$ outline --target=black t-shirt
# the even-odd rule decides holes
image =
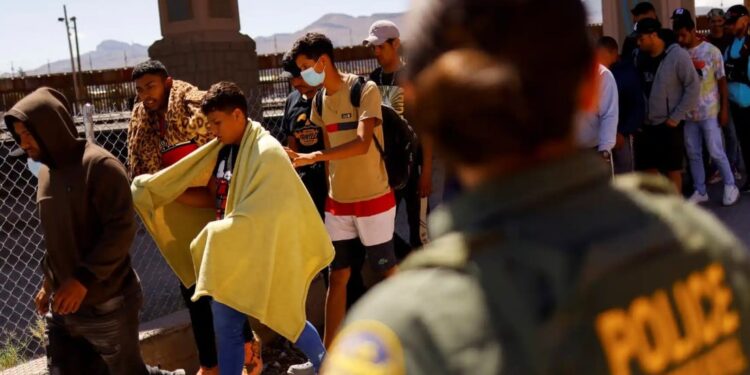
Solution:
[[[649,98],[652,90],[654,79],[658,69],[666,54],[666,51],[657,57],[651,57],[644,53],[640,53],[639,70],[641,75],[642,87],[647,98]]]
[[[397,86],[400,84],[401,74],[401,70],[391,73],[384,73],[382,66],[370,73],[369,80],[374,82],[379,86]]]
[[[282,126],[287,137],[295,137],[300,153],[308,153],[325,149],[322,129],[311,122],[310,117],[313,98],[306,98],[295,89],[287,98]]]
[[[727,48],[733,43],[734,37],[730,34],[725,34],[720,38],[715,38],[709,35],[706,39],[707,41],[716,47],[720,50],[723,55]]]
[[[217,187],[216,196],[216,202],[215,206],[216,212],[216,219],[219,220],[223,219],[225,212],[229,187],[239,151],[240,145],[225,145],[219,152],[217,162],[212,175]]]

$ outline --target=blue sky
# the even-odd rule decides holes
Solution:
[[[81,54],[93,50],[101,41],[111,39],[148,45],[161,37],[160,31],[157,0],[0,0],[0,23],[3,27],[0,38],[0,72],[10,72],[11,61],[15,66],[30,70],[46,64],[47,60],[54,61],[69,57],[63,24],[56,19],[63,14],[62,4],[67,4],[68,16],[77,16]],[[410,0],[239,0],[242,32],[254,37],[299,30],[327,13],[343,13],[355,16],[389,12],[406,11]]]

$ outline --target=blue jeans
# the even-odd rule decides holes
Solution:
[[[247,315],[218,302],[212,301],[211,306],[213,314],[213,322],[218,348],[218,358],[220,375],[240,375],[243,369],[245,356],[244,347],[245,341],[243,332],[243,328],[248,319]]]
[[[735,180],[726,153],[723,146],[722,131],[719,126],[717,117],[701,121],[687,121],[684,128],[685,142],[685,146],[694,183],[695,189],[702,194],[706,194],[706,180],[702,154],[702,147],[704,140],[711,157],[714,161],[722,176],[725,185],[735,185]]]
[[[739,143],[736,132],[734,121],[730,115],[730,120],[728,124],[723,128],[722,128],[725,139],[725,148],[728,159],[731,167],[735,169],[741,169],[742,161],[740,155],[740,148]]]
[[[243,331],[244,324],[248,321],[248,316],[230,307],[215,301],[212,301],[214,327],[218,344],[218,358],[220,375],[241,375],[245,357],[244,347],[245,341]],[[310,322],[306,322],[305,327],[298,340],[293,344],[309,358],[317,373],[325,355],[325,349],[318,333]],[[267,327],[255,327],[251,318],[251,326],[255,329],[260,328],[268,332]]]

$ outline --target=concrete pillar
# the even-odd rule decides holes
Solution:
[[[633,29],[632,17],[630,11],[635,5],[644,0],[602,0],[603,22],[604,35],[611,36],[621,43],[627,35],[631,33]],[[665,28],[671,27],[670,17],[674,9],[681,7],[688,9],[696,17],[694,0],[652,0],[658,16]],[[750,0],[745,0],[746,4],[750,2]]]
[[[262,114],[259,91],[259,76],[256,45],[253,39],[246,35],[240,33],[239,7],[237,0],[159,0],[160,21],[163,38],[152,44],[149,49],[149,56],[164,63],[173,78],[188,81],[204,90],[208,89],[211,84],[224,80],[236,82],[250,100],[250,116],[261,121]]]

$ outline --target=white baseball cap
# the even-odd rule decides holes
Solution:
[[[393,22],[385,20],[375,21],[370,28],[368,37],[363,42],[364,45],[371,46],[379,46],[383,44],[388,40],[393,39],[400,38],[400,33],[398,27]]]

